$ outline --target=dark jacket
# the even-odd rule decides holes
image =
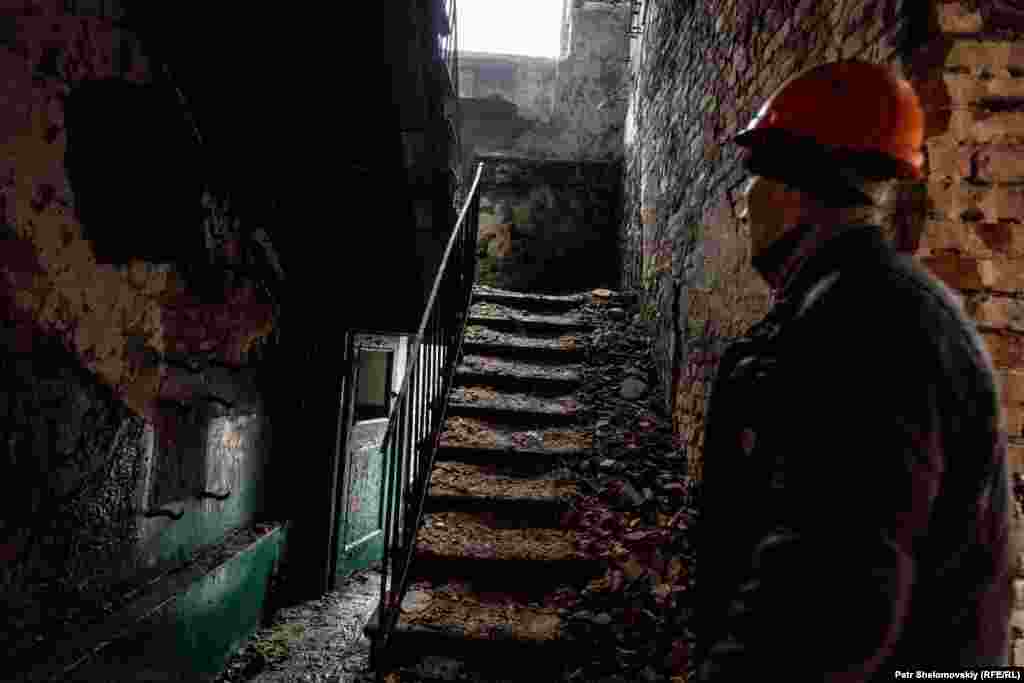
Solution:
[[[859,226],[835,236],[805,263],[766,318],[724,353],[710,399],[697,543],[697,655],[701,681],[752,681],[776,671],[786,680],[851,681],[891,680],[891,669],[1006,664],[1010,608],[1010,500],[1005,437],[991,362],[976,333],[946,289],[911,259],[892,250],[875,227]]]

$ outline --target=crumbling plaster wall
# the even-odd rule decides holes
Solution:
[[[0,584],[9,628],[29,637],[41,618],[56,618],[52,601],[72,592],[94,608],[102,602],[89,589],[121,580],[140,569],[183,559],[197,545],[215,541],[225,529],[250,522],[259,509],[265,445],[251,363],[252,353],[274,328],[276,310],[261,284],[243,274],[256,258],[269,271],[275,259],[265,231],[242,231],[225,200],[215,193],[173,199],[195,205],[197,220],[166,235],[154,227],[168,206],[153,205],[150,215],[130,215],[135,229],[112,237],[103,225],[82,223],[75,206],[84,194],[70,182],[66,165],[70,122],[66,104],[88,84],[100,82],[143,88],[154,85],[154,69],[141,38],[117,23],[118,3],[32,2],[0,4],[0,233],[0,471],[5,475],[0,482]],[[108,177],[110,186],[128,174],[147,174],[148,168],[115,168],[116,159],[91,158],[91,174]],[[201,257],[202,262],[146,257],[146,249],[155,244],[187,245],[178,253]],[[117,260],[101,257],[101,243],[138,246],[141,257]],[[160,507],[184,519],[146,518],[141,512]],[[200,499],[202,489],[233,495],[225,500]],[[202,175],[199,168],[174,170]]]
[[[961,296],[966,309],[978,324],[999,372],[1010,437],[1012,470],[1024,472],[1024,339],[1019,305],[1024,286],[1019,233],[1023,214],[1019,193],[1024,71],[1024,9],[1016,2],[860,0],[748,3],[731,0],[694,4],[649,0],[642,40],[634,49],[639,82],[630,105],[623,234],[627,279],[644,289],[654,320],[657,362],[667,385],[666,403],[673,410],[675,430],[688,447],[692,476],[699,482],[707,399],[720,355],[726,345],[767,312],[770,292],[750,267],[740,186],[744,178],[736,148],[728,142],[779,84],[805,67],[839,58],[858,58],[890,65],[916,85],[926,111],[927,178],[924,182],[898,184],[882,227],[896,248],[914,255]],[[1019,611],[1014,624],[1024,625]]]

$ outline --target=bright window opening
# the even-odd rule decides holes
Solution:
[[[459,50],[464,51],[498,54],[509,54],[555,58],[559,56],[563,4],[561,0],[457,0]]]

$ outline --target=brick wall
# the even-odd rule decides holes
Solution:
[[[965,307],[978,323],[1001,375],[1014,470],[1024,472],[1024,272],[1021,243],[1024,113],[1024,42],[1018,38],[1024,15],[1009,2],[920,2],[845,0],[749,3],[732,0],[692,3],[647,0],[644,34],[633,50],[637,81],[627,121],[626,198],[622,235],[626,279],[643,288],[657,309],[655,352],[678,435],[688,444],[693,477],[700,479],[706,401],[722,349],[768,310],[767,289],[750,267],[740,185],[744,179],[730,136],[747,123],[768,95],[789,76],[820,62],[853,57],[890,65],[914,83],[927,110],[927,181],[899,185],[882,228],[898,249],[911,252],[964,298]],[[1014,618],[1024,627],[1024,612]]]

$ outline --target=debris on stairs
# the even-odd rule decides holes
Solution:
[[[686,681],[689,645],[685,624],[693,564],[686,536],[693,514],[686,505],[685,456],[672,441],[669,419],[657,404],[645,325],[625,312],[634,307],[629,296],[602,290],[568,296],[525,294],[477,286],[474,292],[461,363],[456,373],[416,547],[410,587],[385,657],[386,681],[470,680],[481,681]],[[628,393],[621,390],[623,379],[635,380]],[[366,632],[375,633],[376,616],[372,617]]]

